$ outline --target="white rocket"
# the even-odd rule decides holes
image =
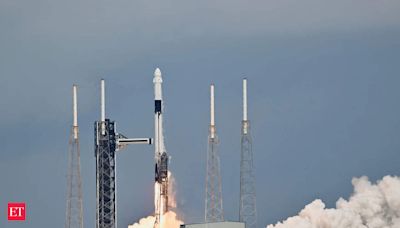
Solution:
[[[154,85],[155,109],[155,135],[154,139],[155,149],[155,179],[156,185],[155,194],[155,208],[156,222],[159,222],[162,215],[168,211],[168,157],[167,153],[165,149],[163,133],[163,117],[162,119],[163,111],[162,86],[162,77],[161,72],[159,68],[157,68],[154,73],[154,77],[153,81]]]

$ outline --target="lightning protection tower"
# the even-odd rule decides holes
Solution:
[[[83,228],[83,213],[82,190],[82,184],[80,170],[80,152],[78,131],[77,112],[77,86],[73,84],[73,124],[71,129],[71,133],[69,143],[68,164],[67,187],[66,217],[65,228]]]
[[[205,223],[216,222],[221,222],[224,220],[222,198],[221,176],[220,173],[220,161],[217,148],[218,142],[218,138],[216,134],[214,108],[214,87],[213,83],[210,87],[210,110],[211,116],[209,132],[208,141],[207,161],[206,182],[206,188],[205,211]]]
[[[243,115],[241,137],[241,153],[240,176],[240,205],[239,218],[240,222],[244,222],[246,224],[246,228],[256,228],[257,226],[256,194],[255,187],[255,178],[253,164],[252,139],[250,133],[250,123],[247,117],[247,79],[243,79]]]

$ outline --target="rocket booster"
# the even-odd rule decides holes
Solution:
[[[161,72],[159,68],[155,70],[153,82],[154,84],[155,106],[155,158],[156,162],[155,167],[155,181],[160,183],[167,179],[168,167],[168,157],[165,148],[164,144],[163,129],[163,120],[162,115],[163,115],[162,92],[162,79]]]
[[[154,73],[154,77],[153,81],[154,85],[155,109],[155,135],[154,139],[155,149],[155,174],[156,190],[155,211],[158,223],[160,217],[166,212],[168,211],[168,155],[165,149],[163,133],[163,110],[162,87],[162,77],[161,72],[159,68],[157,68]]]

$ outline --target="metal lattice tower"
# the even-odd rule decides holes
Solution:
[[[151,144],[152,142],[151,138],[128,138],[121,134],[118,134],[115,129],[115,122],[105,118],[105,81],[101,79],[101,120],[95,122],[95,146],[96,168],[96,228],[117,228],[117,216],[116,193],[116,151],[123,149],[128,145],[137,144]]]
[[[210,92],[211,94],[210,99],[211,103],[210,107],[211,117],[208,141],[207,161],[206,184],[205,214],[205,222],[220,222],[224,220],[222,198],[221,176],[220,173],[220,161],[217,148],[218,142],[218,138],[216,134],[214,112],[214,85],[212,84],[210,88]]]
[[[97,191],[96,198],[97,196],[96,215],[96,228],[116,228],[116,197],[115,193],[116,187],[115,183],[116,179],[115,166],[115,160],[116,140],[114,126],[115,122],[108,119],[104,121],[96,121],[95,125],[96,139],[95,151],[96,161],[96,183]],[[104,127],[104,134],[100,133]]]
[[[250,123],[247,117],[247,79],[243,79],[243,113],[241,141],[241,153],[240,176],[240,205],[239,218],[240,222],[244,222],[246,224],[246,228],[257,228],[257,217],[256,200],[255,179],[253,163],[252,143],[252,139],[250,133]]]
[[[70,136],[69,142],[68,165],[67,188],[66,216],[65,228],[83,228],[83,213],[82,190],[82,183],[80,171],[80,154],[79,139],[78,132],[79,134],[77,119],[77,86],[73,84],[73,123]]]
[[[105,118],[105,89],[104,80],[101,80],[101,120],[95,122],[95,146],[96,168],[96,189],[97,187],[96,196],[96,228],[116,228],[116,196],[115,192],[116,188],[115,181],[116,181],[115,162],[116,141],[115,130],[115,122]]]

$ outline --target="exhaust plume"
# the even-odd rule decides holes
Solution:
[[[336,208],[326,208],[324,203],[318,199],[307,205],[297,216],[291,217],[282,222],[279,222],[275,225],[268,225],[267,228],[400,228],[400,178],[393,176],[386,176],[375,184],[371,183],[366,176],[358,178],[353,178],[352,183],[354,191],[349,200],[341,198],[336,202]]]
[[[168,177],[169,181],[168,190],[168,205],[169,211],[164,214],[160,217],[160,224],[156,224],[156,217],[153,215],[143,218],[140,219],[139,222],[133,224],[128,226],[128,228],[179,228],[181,224],[185,223],[184,222],[178,218],[178,214],[173,210],[176,209],[176,204],[175,193],[176,195],[175,186],[175,180],[172,175],[172,174],[169,170],[168,173]],[[155,201],[160,200],[156,198],[160,195],[155,192]],[[160,184],[156,182],[155,185],[155,189],[158,189],[158,184]]]

